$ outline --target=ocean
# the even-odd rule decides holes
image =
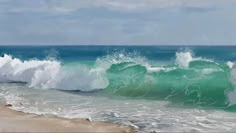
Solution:
[[[140,132],[169,132],[173,131],[186,132],[236,131],[236,67],[233,65],[236,60],[236,46],[0,46],[0,102],[3,103],[13,104],[12,109],[20,111],[38,114],[51,115],[67,118],[87,118],[93,121],[102,121],[116,123],[134,127]]]

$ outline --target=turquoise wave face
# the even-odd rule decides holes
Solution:
[[[181,68],[177,65],[161,67],[155,71],[151,71],[145,66],[131,62],[124,62],[117,64],[113,64],[107,71],[109,82],[109,86],[105,89],[109,92],[116,95],[139,98],[146,98],[162,100],[168,100],[176,103],[177,102],[188,104],[200,105],[205,106],[226,107],[230,104],[227,97],[227,92],[232,90],[233,86],[230,79],[230,68],[225,64],[216,64],[218,63],[202,60],[197,60],[189,63],[188,68]]]
[[[91,47],[85,46],[61,46],[25,47],[7,47],[0,47],[2,56],[0,56],[0,82],[22,82],[27,84],[29,88],[44,89],[55,89],[71,91],[76,90],[87,92],[99,90],[104,90],[104,95],[121,96],[132,98],[139,98],[161,100],[167,100],[176,103],[181,103],[193,105],[220,107],[226,107],[235,105],[236,101],[235,97],[236,95],[235,87],[236,83],[236,70],[233,63],[236,59],[235,53],[236,47],[204,47],[198,46],[190,48],[196,56],[192,56],[192,52],[181,50],[181,46],[171,47],[152,46],[148,47],[131,46],[127,47],[119,46],[114,47],[108,46],[95,46]],[[226,64],[227,61],[233,61],[228,63]]]

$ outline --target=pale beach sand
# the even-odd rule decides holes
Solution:
[[[0,106],[0,132],[135,132],[133,129],[115,124],[99,122],[91,122],[86,120],[80,119],[65,119],[52,116],[46,116],[31,114],[15,111],[10,109],[5,106]]]

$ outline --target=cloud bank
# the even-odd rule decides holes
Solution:
[[[222,45],[232,45],[236,44],[236,30],[234,12],[236,12],[236,1],[232,0],[145,0],[0,0],[0,45],[69,45],[76,44],[80,45],[89,44],[118,45],[150,45],[154,44],[161,45]]]

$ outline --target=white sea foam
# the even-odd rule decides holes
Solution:
[[[34,60],[26,61],[22,61],[16,58],[14,58],[9,55],[5,55],[2,57],[0,57],[0,81],[5,82],[11,82],[13,81],[26,82],[32,87],[36,86],[44,88],[47,87],[53,87],[53,81],[56,77],[60,70],[60,63],[56,61],[45,60],[43,61]]]
[[[233,67],[232,63],[228,63],[230,62],[226,63],[228,64],[229,68],[231,68],[231,73],[229,74],[231,74],[230,78],[232,85],[233,83],[234,89],[231,91],[227,92],[228,101],[230,102],[230,105],[232,105],[236,104],[236,68],[233,68]],[[231,66],[232,64],[232,68]]]
[[[93,90],[106,88],[108,84],[108,80],[105,73],[105,70],[97,68],[98,69],[89,69],[85,66],[81,66],[78,68],[74,67],[69,69],[63,69],[63,70],[59,75],[58,81],[61,81],[57,83],[55,88],[58,88],[66,90],[74,90],[89,91],[93,91]]]
[[[132,62],[132,63],[128,65],[121,69],[124,69],[138,64],[145,67],[149,73],[163,71],[168,72],[176,69],[176,67],[166,68],[168,67],[158,66],[154,66],[150,65],[150,62],[145,58],[141,56],[140,56],[136,53],[128,53],[130,54],[122,53],[114,53],[111,55],[109,55],[102,58],[98,58],[96,61],[96,68],[91,71],[95,71],[98,70],[103,71],[109,69],[112,64],[118,64],[124,62]]]
[[[149,73],[162,71],[167,72],[171,71],[176,69],[176,67],[167,68],[163,67],[154,67],[147,65],[146,64],[146,68]]]
[[[193,58],[191,53],[189,52],[180,52],[176,53],[176,64],[180,65],[179,66],[179,67],[184,68],[188,68],[190,62],[194,60],[194,58]]]
[[[232,69],[234,65],[234,63],[230,61],[228,61],[227,64],[230,69]]]
[[[53,88],[57,89],[91,91],[91,90],[104,88],[108,85],[107,81],[108,82],[106,78],[103,78],[103,74],[102,72],[98,70],[94,71],[95,70],[91,71],[85,67],[76,68],[70,69],[66,69],[62,66],[60,62],[51,60],[36,60],[22,61],[9,55],[5,55],[2,57],[0,57],[0,81],[3,82],[25,82],[27,83],[29,87],[33,88],[48,89]]]
[[[215,63],[216,65],[220,65],[212,60],[199,57],[193,57],[191,52],[177,52],[176,55],[176,60],[175,60],[177,65],[181,68],[184,68],[185,69],[189,67],[189,63],[193,62],[194,61],[198,61],[198,60],[202,61]]]

